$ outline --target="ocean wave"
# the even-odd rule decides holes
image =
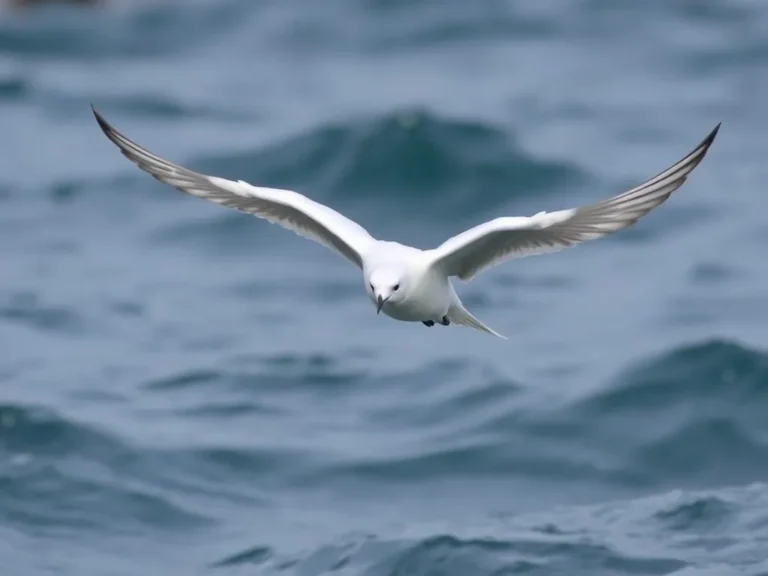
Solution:
[[[768,387],[762,385],[768,373],[768,353],[733,341],[717,339],[704,342],[687,345],[642,362],[618,377],[618,385],[592,399],[590,403],[597,412],[608,412],[631,409],[643,410],[665,407],[675,403],[693,401],[699,403],[706,399],[715,399],[721,407],[736,403],[740,409],[763,400],[768,400]]]
[[[268,547],[262,546],[255,546],[213,563],[213,567],[221,568],[248,565],[259,565],[264,563],[272,558],[273,554],[272,550]]]
[[[30,80],[27,74],[17,66],[4,66],[0,73],[0,101],[9,102],[17,102],[25,100],[29,95],[32,88]]]
[[[227,359],[226,367],[206,367],[148,380],[143,389],[149,394],[162,397],[169,418],[220,428],[236,424],[260,431],[253,440],[229,445],[217,440],[208,448],[192,445],[169,449],[163,453],[169,462],[178,457],[185,467],[212,478],[228,478],[235,484],[258,477],[262,484],[278,477],[284,486],[297,485],[336,490],[352,483],[377,483],[383,478],[411,483],[448,476],[489,475],[515,467],[510,446],[522,441],[503,437],[511,428],[489,430],[487,423],[497,417],[516,410],[515,403],[522,388],[482,367],[464,362],[429,363],[411,370],[384,374],[351,351],[348,356],[304,355],[251,356]],[[340,431],[355,429],[359,441],[340,441]],[[297,403],[316,406],[310,413],[296,409]],[[477,378],[477,385],[469,389],[461,384],[468,378]],[[403,394],[408,394],[409,402],[402,403]]]
[[[737,483],[768,472],[768,445],[765,440],[768,429],[764,415],[768,389],[763,385],[768,377],[768,354],[732,341],[712,340],[683,347],[644,361],[615,378],[615,384],[579,403],[563,410],[560,415],[582,439],[587,438],[605,453],[611,453],[625,467],[650,482],[672,485],[676,483]]]
[[[12,422],[0,433],[0,449],[28,475],[23,485],[34,486],[35,475],[46,475],[76,495],[79,490],[98,490],[118,508],[133,499],[158,498],[157,506],[169,506],[168,517],[198,516],[185,505],[183,495],[196,495],[226,503],[267,504],[275,491],[306,490],[314,494],[358,496],[377,490],[381,495],[411,494],[428,484],[450,494],[465,482],[505,483],[529,495],[542,483],[572,495],[584,486],[602,486],[606,493],[741,483],[768,472],[764,407],[767,354],[734,342],[716,340],[686,346],[646,360],[616,376],[609,385],[580,400],[541,406],[535,388],[509,379],[483,363],[459,360],[424,363],[409,370],[393,370],[364,356],[327,354],[255,354],[225,357],[219,362],[147,379],[140,387],[146,402],[156,406],[153,413],[175,429],[195,428],[200,436],[186,441],[184,435],[162,446],[126,445],[121,439],[53,414],[13,405],[0,408],[0,423]],[[703,503],[667,515],[668,524],[696,523],[696,516],[718,516],[717,504]],[[19,484],[7,492],[22,502],[23,484],[14,480],[12,465],[4,481]],[[87,482],[71,471],[76,466],[88,471]],[[515,507],[520,499],[510,494],[508,504]]]
[[[18,324],[33,328],[41,331],[72,335],[86,333],[89,329],[88,323],[81,316],[66,306],[46,304],[34,293],[26,292],[12,293],[0,298],[0,321]]]
[[[718,495],[687,495],[667,507],[662,508],[654,514],[654,518],[664,524],[669,530],[689,533],[694,532],[709,532],[726,527],[738,517],[738,506]]]
[[[330,463],[310,472],[313,481],[365,486],[387,478],[390,485],[418,485],[423,482],[442,484],[460,479],[505,479],[515,483],[547,482],[571,491],[580,484],[605,486],[606,490],[658,489],[740,483],[768,473],[768,428],[764,416],[765,387],[761,385],[768,377],[768,354],[729,341],[713,341],[687,346],[648,360],[614,378],[613,383],[580,400],[542,406],[533,400],[532,388],[511,381],[473,363],[447,363],[428,366],[380,380],[374,375],[362,376],[355,387],[345,388],[343,394],[354,394],[358,385],[378,391],[369,400],[355,407],[365,415],[359,433],[374,450],[336,451]],[[406,405],[399,401],[401,393],[409,396]]]
[[[298,553],[262,546],[254,546],[221,559],[214,564],[223,570],[257,566],[264,574],[274,574],[290,568],[297,573],[317,574],[332,572],[378,576],[443,574],[447,576],[546,573],[605,575],[622,574],[655,575],[682,574],[695,569],[714,574],[728,566],[744,574],[762,574],[766,566],[760,535],[754,532],[754,526],[768,521],[767,489],[765,485],[756,485],[699,492],[670,492],[639,499],[608,502],[600,505],[568,506],[536,512],[480,519],[468,518],[449,533],[438,526],[402,523],[375,534],[364,532],[340,537],[316,548]],[[709,510],[709,522],[678,522],[679,518],[702,506]]]
[[[326,388],[329,386],[350,388],[366,378],[366,374],[339,356],[327,354],[282,353],[271,355],[252,354],[235,356],[228,358],[225,366],[199,368],[154,378],[143,384],[143,388],[151,392],[168,393],[199,388],[208,389],[249,392],[255,396],[254,382],[258,382],[260,391],[268,390],[275,392],[297,389],[314,390]],[[353,350],[349,356],[355,356]]]
[[[616,376],[611,384],[580,400],[543,406],[535,400],[535,388],[513,381],[481,363],[462,360],[427,363],[407,371],[387,371],[364,362],[330,356],[269,358],[256,355],[226,361],[227,368],[208,367],[147,382],[147,392],[173,398],[169,415],[189,421],[215,423],[224,419],[261,429],[260,439],[240,448],[221,446],[217,450],[232,450],[222,459],[189,446],[191,458],[201,458],[199,467],[221,471],[241,459],[241,477],[235,464],[230,466],[233,479],[270,472],[288,486],[311,486],[323,490],[364,490],[387,479],[389,489],[431,482],[442,485],[463,479],[507,480],[517,483],[545,482],[569,487],[598,484],[614,490],[701,486],[710,483],[738,483],[768,472],[768,450],[762,404],[766,392],[761,384],[768,376],[768,356],[727,340],[689,345],[648,360]],[[341,430],[355,430],[356,442],[338,440]],[[295,410],[296,401],[316,406],[310,413]],[[341,413],[328,405],[345,406]]]
[[[0,406],[0,520],[24,532],[52,530],[58,528],[122,531],[145,528],[195,529],[208,524],[208,519],[176,502],[177,497],[153,485],[142,473],[142,457],[113,437],[89,427],[78,424],[42,408],[10,404]]]

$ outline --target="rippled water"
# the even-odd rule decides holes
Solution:
[[[0,114],[5,144],[0,160],[0,552],[4,574],[141,575],[241,574],[342,575],[768,575],[768,276],[766,242],[768,4],[754,0],[648,1],[582,1],[201,0],[129,3],[103,9],[54,9],[5,15],[0,25]],[[724,125],[709,155],[673,199],[628,231],[569,251],[510,262],[458,287],[468,307],[509,341],[457,327],[429,329],[376,316],[355,270],[328,250],[266,223],[175,192],[135,169],[102,135],[89,112],[91,101],[119,129],[156,152],[209,173],[300,190],[361,222],[376,236],[429,247],[486,218],[564,208],[607,197],[656,173],[686,153],[720,120]]]

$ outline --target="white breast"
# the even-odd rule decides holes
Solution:
[[[434,273],[431,269],[410,280],[406,299],[385,303],[382,312],[395,319],[405,321],[423,321],[430,320],[438,322],[446,315],[454,294],[453,290],[447,278]]]

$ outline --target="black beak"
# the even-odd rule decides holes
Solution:
[[[377,299],[377,316],[380,312],[380,311],[387,299],[382,298],[380,294]]]

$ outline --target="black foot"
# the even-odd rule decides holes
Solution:
[[[421,322],[426,326],[429,327],[433,327],[435,323],[434,321],[430,320],[426,321]]]
[[[442,326],[446,326],[450,325],[450,321],[447,316],[443,316],[441,322]]]

